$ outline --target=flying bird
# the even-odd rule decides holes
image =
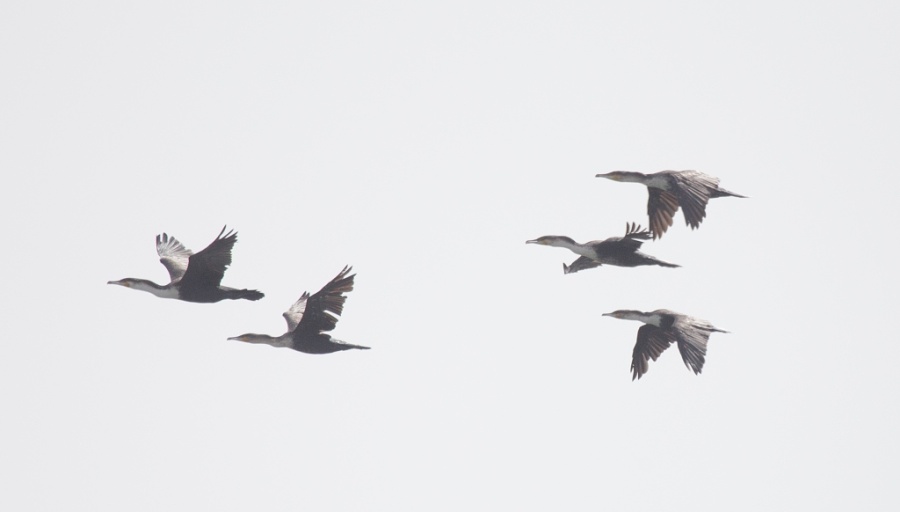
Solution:
[[[638,329],[637,340],[633,352],[631,369],[633,374],[633,380],[638,379],[648,371],[648,364],[650,359],[655,361],[673,342],[677,344],[685,365],[696,374],[700,374],[704,365],[708,339],[712,332],[728,333],[716,328],[706,321],[664,309],[660,309],[650,312],[643,312],[632,310],[619,310],[602,315],[621,319],[641,321],[645,324]]]
[[[662,171],[650,174],[624,171],[615,171],[594,176],[621,182],[632,182],[644,184],[649,190],[648,211],[650,229],[654,239],[661,237],[672,224],[674,215],[681,206],[686,224],[693,229],[697,229],[706,215],[706,206],[710,198],[729,196],[743,198],[747,197],[718,187],[719,179],[697,171],[686,170],[684,171]]]
[[[346,298],[344,294],[353,290],[355,274],[347,276],[352,268],[346,265],[343,270],[320,290],[314,294],[304,293],[283,315],[287,323],[288,329],[286,333],[277,337],[261,334],[249,333],[227,339],[249,343],[270,345],[274,347],[285,347],[309,354],[326,354],[351,349],[369,349],[370,347],[350,344],[331,337],[327,332],[334,330]]]
[[[231,251],[237,239],[237,234],[230,230],[226,235],[224,226],[217,238],[204,249],[195,254],[174,238],[164,233],[156,237],[156,246],[160,261],[168,271],[171,281],[166,285],[159,285],[148,280],[133,278],[127,278],[107,283],[147,292],[159,297],[199,303],[213,303],[228,299],[243,299],[255,301],[260,299],[265,295],[256,290],[228,288],[220,285],[225,272],[232,261]]]
[[[569,237],[550,235],[526,241],[526,244],[534,244],[566,248],[581,256],[570,265],[563,264],[564,274],[573,273],[605,264],[617,266],[630,267],[646,265],[655,265],[667,267],[679,267],[679,265],[669,263],[638,251],[644,240],[651,239],[651,234],[634,223],[626,224],[626,234],[622,237],[613,237],[600,241],[593,241],[582,244],[577,243]]]

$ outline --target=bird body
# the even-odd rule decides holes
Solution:
[[[717,328],[707,321],[685,315],[666,309],[659,309],[651,312],[643,312],[632,310],[619,310],[602,315],[621,319],[641,321],[645,324],[638,329],[637,339],[633,352],[631,369],[633,374],[633,380],[641,378],[648,370],[650,358],[655,361],[672,343],[676,343],[686,366],[696,374],[700,374],[704,365],[708,339],[712,332],[728,333]]]
[[[220,284],[226,270],[232,260],[231,252],[236,241],[237,234],[230,230],[226,235],[224,228],[211,244],[196,254],[184,247],[179,241],[165,233],[156,237],[157,252],[161,262],[166,268],[170,276],[170,284],[160,285],[146,279],[128,278],[108,283],[150,293],[158,297],[200,303],[213,303],[228,299],[258,300],[265,295],[256,290],[229,288]]]
[[[706,215],[706,206],[710,198],[731,196],[742,198],[746,197],[718,187],[719,179],[698,171],[686,170],[684,171],[662,171],[650,174],[626,171],[616,171],[596,175],[596,176],[622,182],[640,183],[646,185],[649,193],[648,210],[650,229],[653,239],[661,237],[672,224],[674,215],[680,207],[683,212],[686,224],[696,230]]]
[[[227,339],[255,344],[264,344],[276,347],[284,347],[311,354],[324,354],[353,349],[369,349],[369,347],[351,344],[331,337],[327,332],[334,329],[346,298],[345,294],[353,289],[355,274],[348,275],[352,268],[346,265],[342,271],[319,291],[311,295],[307,291],[283,314],[288,326],[287,332],[277,337],[261,334],[249,333]]]
[[[650,233],[634,223],[626,224],[626,234],[622,237],[613,237],[603,240],[598,240],[580,244],[568,237],[551,235],[525,241],[529,243],[566,248],[581,256],[568,266],[564,264],[564,274],[572,273],[605,264],[626,267],[631,267],[647,265],[655,265],[667,267],[676,267],[680,266],[663,261],[639,251],[644,240],[650,239]]]

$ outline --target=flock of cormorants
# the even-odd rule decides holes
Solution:
[[[650,230],[645,230],[633,223],[627,224],[624,236],[580,244],[565,236],[543,236],[525,243],[567,248],[580,256],[569,265],[563,264],[564,273],[568,274],[597,267],[603,264],[626,267],[653,265],[668,267],[680,267],[638,251],[645,240],[661,238],[672,224],[675,213],[681,208],[687,225],[694,229],[698,228],[706,214],[706,206],[710,198],[731,196],[746,197],[718,187],[719,179],[696,171],[662,171],[650,174],[616,171],[595,176],[616,181],[640,183],[646,186],[649,192],[648,211]],[[696,374],[701,373],[705,360],[708,338],[712,332],[728,332],[716,328],[706,321],[664,309],[648,312],[620,310],[602,315],[615,318],[640,321],[646,324],[639,328],[631,365],[633,380],[641,378],[647,371],[649,360],[656,360],[672,343],[676,343],[686,366]]]
[[[679,267],[638,251],[645,240],[660,238],[672,224],[674,215],[681,207],[687,225],[697,229],[706,214],[705,210],[708,199],[727,196],[744,197],[719,187],[717,178],[695,171],[663,171],[651,174],[617,171],[595,176],[617,181],[643,183],[649,190],[648,212],[650,229],[645,230],[635,223],[626,224],[625,236],[580,244],[565,236],[545,236],[525,242],[566,248],[580,256],[569,265],[562,264],[565,275],[605,264],[626,267],[649,265]],[[127,278],[107,283],[148,292],[159,297],[199,303],[213,303],[228,299],[260,300],[264,295],[256,290],[230,288],[221,285],[224,274],[232,259],[231,252],[238,234],[223,227],[216,239],[200,252],[194,253],[165,233],[156,237],[157,252],[170,277],[168,284],[162,286],[145,279]],[[335,328],[346,298],[345,294],[353,289],[355,274],[349,274],[352,268],[346,265],[338,275],[314,294],[305,293],[283,314],[288,326],[287,333],[277,337],[249,333],[227,339],[242,342],[284,347],[311,354],[323,354],[352,349],[369,349],[333,338],[328,333]],[[631,366],[634,381],[647,373],[649,359],[656,360],[672,343],[676,343],[687,367],[699,375],[704,364],[708,338],[712,332],[728,332],[716,328],[706,321],[663,309],[650,312],[620,310],[602,315],[622,319],[637,320],[646,324],[639,328]]]

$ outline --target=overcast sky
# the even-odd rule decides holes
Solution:
[[[896,2],[614,2],[478,2],[4,2],[0,8],[0,145],[4,354],[0,361],[0,507],[4,510],[897,510],[900,472],[896,254],[894,248],[900,142],[900,8]],[[722,186],[751,199],[716,198],[699,230],[688,230],[680,213],[663,239],[643,245],[645,252],[684,267],[601,268],[563,276],[561,263],[576,259],[568,250],[523,244],[525,240],[555,233],[583,241],[621,235],[627,222],[647,223],[645,187],[593,178],[613,170],[697,169],[720,178]],[[265,291],[260,302],[183,303],[105,284],[124,276],[169,281],[155,253],[154,236],[165,231],[198,252],[225,224],[240,233],[223,285]],[[284,333],[283,313],[305,290],[315,292],[349,263],[358,274],[334,336],[373,349],[318,356],[225,340],[244,332]],[[703,375],[694,376],[671,348],[635,383],[629,369],[638,324],[600,316],[609,310],[669,308],[703,318],[731,334],[713,334]]]

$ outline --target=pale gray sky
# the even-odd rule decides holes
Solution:
[[[900,145],[899,6],[893,2],[756,2],[737,7],[719,2],[479,2],[7,2],[0,6],[0,165],[6,180],[0,214],[5,239],[0,276],[5,289],[4,355],[0,360],[0,510],[895,510],[900,469],[896,316],[898,277],[893,257]],[[724,187],[752,198],[714,200],[699,231],[687,230],[680,213],[664,239],[644,245],[646,252],[684,268],[602,268],[564,276],[560,265],[576,257],[567,251],[523,244],[539,235],[564,234],[581,241],[619,235],[630,220],[646,224],[646,189],[592,177],[611,170],[697,169],[719,177]],[[154,251],[154,235],[166,231],[195,251],[206,246],[226,223],[240,233],[225,285],[261,289],[266,299],[205,305],[182,303],[105,285],[126,276],[168,281]],[[373,350],[315,356],[225,340],[243,332],[283,333],[282,313],[304,290],[315,291],[349,263],[359,275],[334,335]],[[709,320],[732,333],[713,335],[703,375],[691,375],[672,348],[636,383],[628,370],[638,324],[599,316],[615,309],[670,308]]]

